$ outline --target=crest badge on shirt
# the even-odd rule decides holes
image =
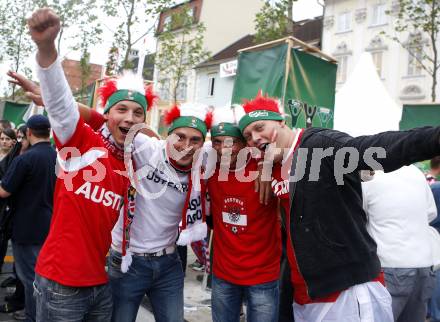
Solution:
[[[247,226],[247,216],[245,213],[245,202],[239,198],[235,197],[228,197],[224,199],[222,212],[222,216],[223,222],[227,228],[230,228],[233,233],[236,234],[240,232],[245,230]]]

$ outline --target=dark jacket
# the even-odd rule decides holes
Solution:
[[[0,240],[6,240],[10,239],[12,232],[12,219],[11,212],[8,208],[9,202],[10,204],[9,198],[0,198]],[[13,160],[15,158],[19,155],[21,150],[22,144],[18,141],[11,150],[0,162],[0,182]]]
[[[55,170],[56,156],[56,152],[48,141],[34,143],[25,153],[15,158],[10,165],[1,182],[2,187],[11,194],[10,198],[11,212],[14,220],[12,234],[12,241],[17,244],[28,245],[42,245],[46,239],[49,229],[53,206],[53,197],[56,178]]]
[[[366,216],[362,206],[361,180],[358,171],[374,168],[381,165],[386,173],[418,161],[429,159],[440,154],[440,127],[426,127],[402,132],[387,132],[374,135],[354,138],[344,133],[327,129],[313,128],[305,130],[298,149],[293,159],[291,173],[294,174],[301,164],[305,164],[305,176],[296,183],[291,180],[290,187],[291,210],[290,215],[290,228],[294,250],[300,271],[306,282],[309,296],[313,299],[325,296],[337,291],[341,291],[354,285],[371,281],[380,274],[380,262],[376,253],[376,243],[369,235],[366,229]],[[334,175],[335,153],[343,148],[355,148],[361,157],[352,172],[343,176],[343,185],[338,185]],[[322,159],[319,175],[313,182],[309,180],[312,156],[312,148],[333,148],[333,154]],[[379,164],[371,167],[371,163],[366,164],[362,156],[369,147],[383,147],[386,151],[386,158],[374,158]]]

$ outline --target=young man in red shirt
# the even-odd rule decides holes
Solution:
[[[374,240],[369,235],[366,229],[366,218],[362,206],[360,170],[373,170],[382,168],[387,172],[395,170],[406,164],[440,155],[440,128],[424,128],[403,132],[389,132],[355,138],[340,132],[322,128],[291,129],[286,125],[276,100],[260,96],[244,105],[239,125],[247,144],[265,152],[265,164],[274,165],[272,175],[272,189],[280,199],[287,218],[287,246],[289,262],[292,270],[292,282],[294,286],[294,313],[296,322],[335,321],[372,321],[389,322],[393,321],[390,296],[383,285],[383,278]],[[378,158],[373,159],[374,152]]]
[[[150,102],[146,96],[142,80],[136,84],[132,84],[133,88],[117,88],[115,92],[107,98],[105,109],[106,124],[96,133],[79,116],[77,105],[71,93],[64,75],[54,42],[60,30],[60,19],[50,8],[36,10],[28,21],[31,37],[38,47],[37,58],[37,70],[41,85],[42,96],[55,136],[55,142],[60,152],[58,177],[55,190],[53,215],[49,234],[37,260],[35,287],[37,306],[37,321],[65,321],[66,319],[78,321],[109,321],[111,316],[112,300],[105,265],[106,257],[111,241],[111,231],[122,210],[129,183],[124,175],[123,146],[125,138],[130,127],[145,120],[146,109]]]
[[[233,120],[232,108],[219,108],[214,111],[214,125],[211,130],[212,147],[217,151],[218,161],[214,174],[208,179],[208,190],[211,202],[211,214],[213,222],[214,232],[213,238],[215,257],[213,265],[212,300],[212,317],[214,322],[238,322],[240,318],[241,306],[245,299],[247,304],[247,320],[255,322],[274,322],[278,320],[279,289],[278,284],[281,251],[280,228],[276,199],[272,198],[267,204],[260,204],[259,193],[255,191],[255,180],[258,169],[257,161],[248,154],[244,140],[237,125]]]
[[[175,106],[167,112],[166,119],[170,124],[168,141],[153,139],[155,133],[142,130],[146,135],[137,135],[134,140],[132,157],[138,171],[139,189],[136,195],[132,225],[126,225],[121,215],[112,232],[112,246],[110,251],[108,272],[112,289],[113,305],[112,321],[135,321],[138,310],[144,296],[148,294],[156,321],[183,321],[183,298],[184,276],[175,246],[180,220],[188,225],[181,232],[179,241],[185,244],[191,240],[198,240],[206,236],[206,226],[202,212],[204,198],[198,199],[199,192],[190,188],[199,176],[195,175],[190,181],[193,156],[202,147],[210,122],[210,108],[202,104],[188,103],[180,106]],[[38,86],[21,75],[10,73],[13,82],[22,87],[38,106],[43,104]],[[80,106],[80,115],[96,132],[106,125],[104,116],[84,106]],[[100,92],[105,92],[112,87],[110,79],[105,86],[101,87]],[[127,273],[123,273],[124,260],[130,256],[131,260],[125,261]],[[121,256],[125,247],[127,256]]]

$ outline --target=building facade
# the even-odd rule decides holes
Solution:
[[[399,105],[411,103],[430,102],[432,79],[408,51],[392,38],[397,36],[404,45],[412,43],[416,36],[420,46],[429,51],[428,35],[418,32],[408,33],[395,33],[396,16],[399,10],[398,1],[392,0],[325,0],[324,23],[322,45],[322,50],[326,53],[331,55],[338,60],[337,88],[342,86],[355,66],[361,54],[366,51],[371,53],[378,73],[390,94]],[[419,47],[414,47],[412,51],[418,55]],[[440,91],[440,85],[436,91]]]
[[[235,72],[237,67],[239,50],[250,47],[255,45],[254,39],[254,35],[248,35],[238,40],[222,50],[207,61],[197,66],[196,71],[196,90],[195,97],[196,101],[216,107],[226,106],[231,104],[234,83],[235,81]],[[300,21],[294,23],[292,36],[319,48],[320,48],[322,31],[322,17],[315,17],[317,18]]]
[[[64,59],[62,62],[62,67],[66,76],[67,81],[73,93],[77,92],[81,89],[82,75],[80,63],[79,61],[70,59]],[[102,65],[93,64],[89,64],[90,69],[90,73],[85,82],[86,86],[88,86],[104,76],[104,69]]]
[[[171,21],[173,13],[182,9],[183,6],[188,6],[193,16],[194,24],[201,23],[206,27],[204,35],[204,48],[212,55],[214,55],[238,39],[248,34],[253,34],[255,31],[254,21],[256,13],[259,11],[263,4],[262,0],[224,0],[220,1],[214,0],[190,0],[169,9],[161,13],[156,33],[159,36]],[[164,110],[170,106],[172,81],[163,73],[157,68],[155,68],[154,77],[155,88],[159,95],[160,99],[157,105],[158,107],[152,113],[150,126],[157,129]],[[194,69],[187,71],[182,78],[177,89],[177,98],[179,102],[188,101],[194,101],[196,98],[196,73]],[[160,54],[161,46],[160,37],[158,39],[156,52]],[[174,33],[179,34],[178,29]]]

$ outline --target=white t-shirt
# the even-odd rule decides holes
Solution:
[[[176,170],[170,165],[166,153],[166,141],[148,137],[142,134],[138,134],[135,139],[134,144],[133,158],[137,169],[136,173],[139,180],[140,186],[137,191],[134,216],[130,233],[130,251],[138,253],[151,253],[175,244],[178,234],[178,226],[182,218],[182,210],[188,190],[189,173]],[[112,246],[116,251],[121,251],[122,243],[123,218],[120,217],[112,232]]]
[[[377,244],[377,252],[383,267],[392,268],[409,268],[428,267],[434,264],[430,241],[429,224],[437,215],[436,205],[430,188],[422,172],[414,166],[410,165],[390,173],[376,172],[373,180],[362,184],[364,208],[368,218],[367,229]]]

